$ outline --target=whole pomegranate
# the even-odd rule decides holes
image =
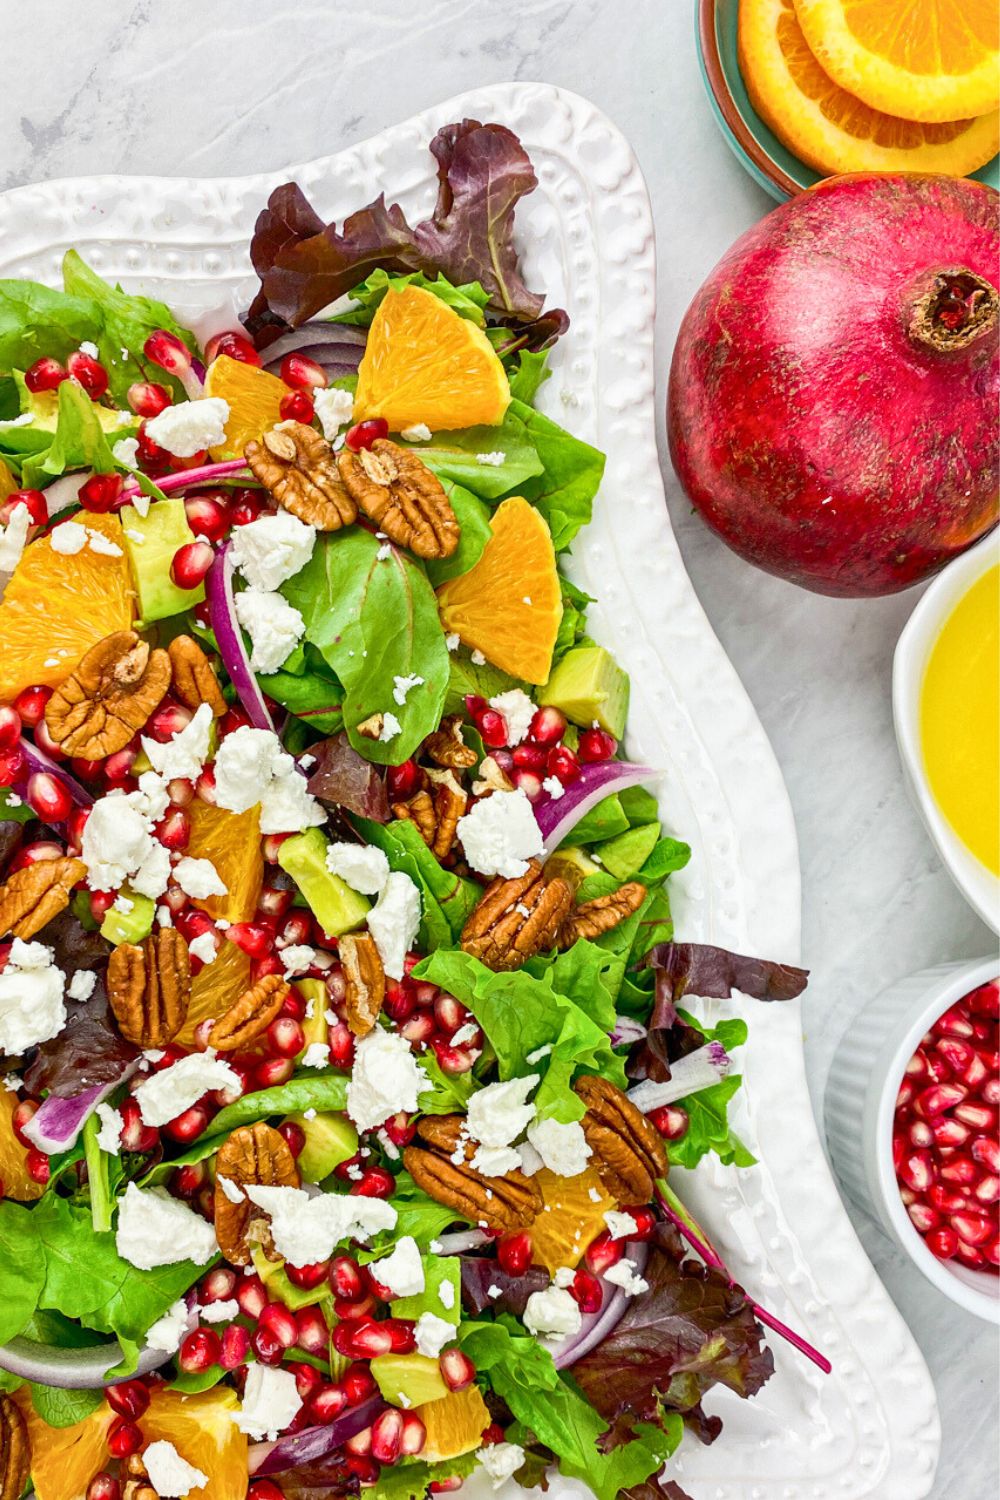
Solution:
[[[945,564],[995,524],[998,513],[997,431],[998,365],[998,194],[976,181],[929,175],[860,174],[831,178],[774,210],[736,242],[699,291],[681,324],[667,393],[670,452],[683,488],[709,525],[741,556],[772,573],[822,593],[845,596],[881,595],[903,589]]]

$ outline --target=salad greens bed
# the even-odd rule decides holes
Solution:
[[[414,226],[381,196],[337,226],[323,222],[294,183],[273,192],[250,243],[261,287],[241,329],[201,342],[160,302],[110,286],[70,250],[62,289],[0,281],[0,628],[0,1275],[0,1345],[20,1336],[43,1348],[0,1380],[0,1470],[52,1500],[186,1494],[300,1500],[356,1494],[395,1500],[455,1489],[474,1471],[544,1489],[553,1465],[606,1499],[682,1495],[664,1467],[684,1435],[712,1443],[722,1425],[703,1403],[715,1385],[753,1397],[774,1369],[760,1319],[785,1332],[732,1281],[674,1189],[708,1152],[737,1169],[755,1161],[728,1121],[745,1021],[700,1019],[700,998],[793,999],[804,971],[674,940],[667,883],[691,852],[660,824],[652,771],[622,758],[628,677],[587,631],[588,597],[560,568],[601,487],[604,457],[536,407],[568,318],[525,285],[512,235],[516,203],[536,186],[531,162],[509,129],[464,120],[434,137],[440,191],[432,216]],[[410,351],[392,390],[417,388],[413,416],[391,428],[369,396],[386,316],[428,306],[499,391],[494,423],[465,425],[462,387],[422,419],[435,350]],[[517,496],[541,519],[558,599],[545,673],[518,674],[507,631],[525,585],[489,574],[501,510]],[[398,465],[458,523],[458,545],[421,551],[400,521],[324,523],[300,476],[345,500],[351,461],[388,488],[375,461]],[[479,567],[498,641],[467,642],[449,614],[449,590]],[[106,1389],[67,1388],[44,1352],[91,1345],[109,1334]],[[178,1393],[203,1436],[177,1425]],[[281,488],[282,463],[299,468],[299,490]]]

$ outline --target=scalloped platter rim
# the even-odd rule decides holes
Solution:
[[[484,86],[427,110],[359,144],[294,168],[242,178],[81,177],[21,187],[0,195],[0,273],[58,283],[60,255],[74,245],[102,274],[165,299],[205,333],[228,325],[254,289],[246,248],[256,214],[275,185],[294,176],[324,214],[342,216],[383,188],[409,210],[433,200],[433,167],[426,146],[440,125],[465,117],[498,120],[518,132],[538,170],[539,188],[519,209],[518,230],[530,283],[570,311],[572,329],[558,347],[539,405],[609,455],[593,524],[574,548],[573,577],[600,598],[591,611],[592,628],[632,673],[629,754],[663,768],[660,802],[667,827],[692,844],[693,862],[671,882],[679,935],[794,963],[800,954],[800,887],[794,823],[781,775],[761,725],[695,596],[670,527],[655,444],[655,253],[650,202],[634,153],[618,129],[588,100],[545,84]],[[941,1435],[934,1392],[922,1355],[863,1252],[829,1174],[811,1109],[804,1072],[800,1007],[796,1004],[754,1007],[736,1127],[760,1161],[743,1173],[703,1163],[680,1187],[737,1278],[830,1357],[835,1371],[827,1378],[780,1342],[774,1346],[777,1373],[756,1399],[747,1403],[725,1394],[707,1403],[725,1419],[725,1433],[710,1449],[686,1440],[669,1471],[696,1500],[919,1500],[931,1490]],[[493,1494],[483,1476],[466,1483],[473,1500]],[[554,1494],[590,1494],[576,1481],[561,1481]],[[735,1008],[711,1001],[715,1016]]]

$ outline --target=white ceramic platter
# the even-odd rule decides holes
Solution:
[[[164,298],[181,314],[223,327],[254,290],[246,249],[255,217],[273,186],[294,176],[324,216],[342,216],[383,190],[418,218],[434,200],[434,177],[427,144],[440,125],[466,116],[506,123],[520,135],[538,171],[540,187],[517,211],[528,282],[571,313],[572,329],[558,346],[540,404],[557,419],[608,453],[607,471],[594,522],[574,547],[573,576],[601,601],[590,610],[593,628],[630,671],[633,688],[629,753],[664,770],[661,807],[668,827],[694,847],[691,865],[671,881],[679,936],[789,962],[799,958],[800,890],[795,830],[780,772],[755,712],[695,598],[670,528],[654,438],[654,240],[650,204],[633,152],[617,129],[583,98],[548,86],[511,84],[469,92],[339,153],[297,167],[239,179],[79,178],[20,188],[0,197],[0,274],[58,283],[60,255],[72,245],[105,276]],[[830,1378],[775,1340],[776,1376],[751,1403],[724,1395],[708,1404],[726,1420],[724,1434],[711,1449],[686,1439],[675,1465],[677,1479],[698,1500],[919,1500],[930,1491],[940,1439],[934,1391],[920,1353],[861,1249],[828,1173],[806,1092],[799,1007],[744,1003],[752,1027],[737,1127],[761,1163],[747,1172],[703,1165],[696,1174],[677,1173],[679,1189],[711,1233],[734,1275],[781,1318],[804,1332],[834,1363]],[[582,1486],[557,1480],[550,1495],[586,1494]],[[472,1480],[470,1494],[490,1493]]]

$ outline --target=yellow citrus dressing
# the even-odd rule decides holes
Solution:
[[[973,585],[948,616],[932,648],[923,679],[920,707],[920,730],[926,774],[933,797],[955,833],[976,858],[992,872],[1000,874],[1000,566],[994,566]]]

